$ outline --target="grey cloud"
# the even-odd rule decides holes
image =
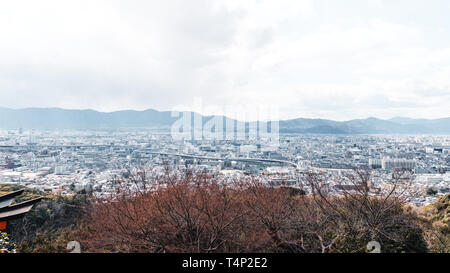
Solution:
[[[283,116],[296,117],[305,113],[330,116],[359,115],[369,108],[372,116],[377,116],[377,111],[386,115],[407,113],[416,108],[418,113],[427,113],[426,107],[434,107],[433,115],[442,116],[448,115],[444,102],[448,101],[450,81],[440,71],[450,65],[449,51],[450,41],[443,37],[441,42],[430,45],[426,38],[438,35],[420,20],[418,24],[410,24],[410,18],[402,17],[400,5],[382,1],[376,4],[358,1],[356,10],[345,10],[335,1],[314,1],[313,13],[293,10],[272,10],[274,5],[262,5],[263,1],[227,1],[237,7],[228,7],[220,0],[121,1],[117,0],[81,1],[69,2],[43,0],[39,4],[34,1],[8,1],[0,14],[0,38],[0,106],[18,108],[35,106],[85,108],[109,111],[123,109],[143,109],[152,108],[167,110],[179,104],[191,104],[194,97],[201,97],[206,104],[247,103],[278,104]],[[423,48],[431,57],[400,54],[410,48]],[[433,3],[425,12],[442,17],[441,13]],[[285,6],[300,9],[302,5],[288,5],[302,0],[283,0]],[[404,78],[420,74],[421,82]],[[417,1],[409,5],[424,8]],[[440,26],[445,30],[450,29],[449,23]],[[398,65],[394,67],[392,55]],[[389,15],[394,11],[398,16]]]

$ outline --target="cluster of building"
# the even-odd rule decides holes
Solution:
[[[433,201],[438,196],[449,192],[450,182],[450,136],[364,135],[280,135],[279,141],[259,139],[235,140],[225,140],[205,139],[201,140],[173,139],[169,133],[149,130],[49,131],[33,131],[16,130],[12,131],[0,131],[0,183],[15,183],[53,193],[70,194],[79,191],[92,191],[100,195],[114,192],[115,181],[127,174],[130,168],[139,168],[152,169],[154,173],[163,172],[166,165],[177,171],[182,171],[187,168],[218,173],[227,177],[259,176],[272,185],[282,185],[297,186],[301,185],[300,173],[310,170],[319,170],[328,174],[330,185],[339,180],[344,171],[356,168],[373,168],[373,181],[380,186],[392,176],[392,172],[398,168],[409,170],[413,186],[421,193],[412,201],[418,205],[425,205]],[[429,194],[429,189],[433,189],[434,195]]]

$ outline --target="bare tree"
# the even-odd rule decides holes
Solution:
[[[342,178],[332,187],[325,174],[317,173],[309,173],[304,176],[309,186],[314,200],[317,205],[325,216],[333,223],[335,227],[339,227],[339,232],[335,234],[336,238],[353,238],[356,236],[366,235],[367,239],[400,244],[407,244],[405,234],[412,232],[417,230],[417,224],[415,215],[407,211],[406,204],[411,193],[409,185],[410,179],[408,172],[405,170],[395,170],[392,175],[392,179],[383,183],[384,188],[378,187],[372,181],[371,171],[367,169],[357,169],[344,174]]]
[[[365,244],[372,240],[376,240],[393,245],[408,244],[411,240],[407,238],[415,227],[414,216],[405,209],[405,202],[407,179],[399,172],[394,174],[389,188],[381,189],[376,187],[371,179],[370,170],[357,170],[346,174],[332,188],[325,173],[307,173],[303,178],[309,186],[311,195],[299,194],[287,187],[272,187],[253,177],[236,181],[231,181],[212,173],[186,171],[180,175],[175,173],[167,167],[162,175],[150,174],[140,170],[131,170],[127,178],[117,182],[117,192],[109,198],[97,200],[90,213],[92,236],[86,243],[91,251],[150,252],[193,252],[197,253],[226,252],[314,252],[324,253],[339,251],[364,251]]]

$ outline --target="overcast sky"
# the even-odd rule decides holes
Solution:
[[[313,117],[341,120],[370,117],[388,118],[399,116],[431,118],[450,117],[450,1],[446,0],[233,0],[173,0],[155,1],[79,0],[75,1],[16,0],[0,2],[0,106],[12,108],[37,107],[55,107],[109,111],[128,109],[146,109],[171,110],[178,105],[192,105],[195,98],[200,98],[204,105],[258,105],[279,107],[280,118]]]

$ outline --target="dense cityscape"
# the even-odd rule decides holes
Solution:
[[[353,263],[385,269],[392,264],[416,266],[446,264],[445,255],[434,255],[429,263],[407,253],[450,253],[450,22],[450,1],[324,0],[225,0],[164,1],[140,0],[88,1],[3,1],[0,11],[0,231],[0,258],[7,257],[1,265],[42,265],[43,270],[54,268],[55,256],[38,255],[36,264],[27,253],[74,253],[93,254],[94,263],[61,260],[78,255],[56,255],[56,260],[73,270],[125,266],[139,265],[151,271],[158,267],[169,272],[285,272],[314,268],[328,270],[366,269]]]
[[[225,177],[256,176],[273,186],[286,185],[300,188],[302,184],[299,174],[310,171],[320,171],[326,173],[331,187],[341,177],[343,172],[357,168],[372,168],[374,186],[382,187],[388,181],[395,169],[405,169],[410,173],[411,187],[418,193],[411,201],[414,205],[423,206],[431,203],[441,196],[450,192],[450,136],[400,135],[333,135],[287,134],[281,135],[278,143],[258,139],[252,140],[175,140],[169,133],[146,130],[50,131],[19,130],[0,131],[0,184],[15,184],[55,194],[69,195],[82,191],[88,191],[100,196],[114,192],[115,179],[122,177],[132,169],[152,170],[153,175],[163,171],[165,166],[170,166],[175,172],[187,169],[217,173]]]

